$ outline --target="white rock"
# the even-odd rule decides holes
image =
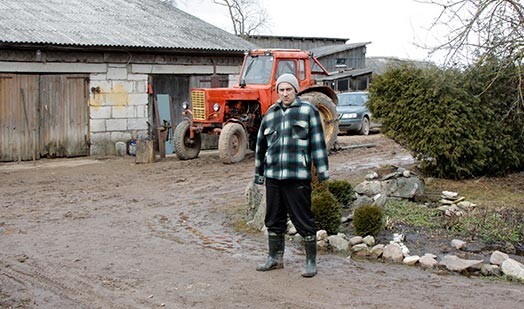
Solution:
[[[477,206],[477,205],[471,202],[467,201],[462,201],[456,204],[458,205],[458,206],[465,209],[471,209]]]
[[[362,243],[352,246],[351,250],[355,255],[360,256],[367,256],[370,254],[370,250],[368,246],[363,243]]]
[[[490,263],[496,265],[502,265],[503,262],[509,258],[509,255],[505,253],[499,251],[495,251],[491,254],[490,259]]]
[[[408,256],[403,259],[403,264],[411,266],[416,264],[420,259],[421,258],[417,255],[413,255],[415,256]]]
[[[478,270],[481,268],[483,260],[470,260],[462,259],[456,256],[452,255],[447,255],[443,257],[443,258],[439,263],[439,265],[445,266],[448,270],[453,271],[461,272],[466,270],[469,269],[474,269]]]
[[[438,258],[437,257],[437,255],[430,253],[425,253],[424,256],[434,259]]]
[[[410,251],[407,246],[406,246],[403,244],[400,245],[403,256],[405,257],[409,256]]]
[[[371,257],[375,258],[379,258],[383,253],[384,249],[385,246],[382,244],[378,244],[374,246],[373,247],[370,253]]]
[[[380,193],[373,196],[373,205],[375,205],[380,207],[384,207],[387,202],[387,195],[383,193]]]
[[[328,237],[329,245],[333,247],[336,251],[341,252],[347,252],[349,248],[349,243],[345,238],[338,235],[333,235]]]
[[[447,191],[442,191],[442,197],[448,199],[453,199],[457,198],[458,194],[457,192]]]
[[[434,268],[438,263],[435,258],[434,258],[430,255],[427,254],[423,256],[418,261],[421,267],[426,268]]]
[[[499,276],[501,275],[501,271],[499,266],[498,265],[484,264],[483,264],[481,268],[481,273],[485,276]]]
[[[409,170],[406,170],[402,172],[402,174],[403,176],[408,178],[409,176],[410,178],[411,174]]]
[[[515,278],[520,280],[524,280],[524,265],[510,258],[508,258],[502,263],[501,268],[502,272],[506,275],[510,277]]]
[[[328,238],[328,234],[327,231],[323,230],[318,230],[316,234],[317,238],[317,240],[323,240]]]
[[[377,178],[380,176],[375,172],[371,172],[373,173],[370,173],[365,176],[365,180],[372,180]]]
[[[463,241],[458,239],[453,239],[451,242],[451,246],[459,250],[463,249],[466,244],[467,243]]]
[[[397,243],[400,243],[404,241],[405,236],[403,234],[399,233],[394,233],[393,236],[393,241]]]
[[[318,240],[317,243],[317,248],[320,250],[327,250],[329,246],[329,242],[328,244],[327,239],[321,239],[323,240]]]
[[[349,239],[349,241],[350,245],[354,245],[359,244],[363,242],[363,238],[360,236],[355,236]]]
[[[375,245],[375,238],[373,236],[369,235],[365,237],[364,236],[363,241],[367,246],[372,247]]]
[[[449,205],[443,205],[445,206],[441,206],[436,209],[440,211],[442,212],[446,212],[450,207]]]
[[[353,245],[352,247],[352,251],[355,252],[359,251],[366,250],[368,249],[367,245],[363,244],[365,243],[361,243],[359,244]]]
[[[403,254],[400,246],[396,243],[385,246],[383,253],[383,258],[388,261],[398,262],[398,263],[402,262],[403,258]]]

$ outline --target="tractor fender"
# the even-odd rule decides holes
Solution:
[[[228,119],[226,122],[225,121],[222,125],[222,127],[226,125],[226,124],[233,123],[238,123],[242,125],[244,128],[244,124],[239,119],[233,118]]]
[[[300,97],[300,95],[312,92],[319,92],[324,94],[328,96],[332,101],[335,105],[338,105],[338,98],[336,94],[330,87],[322,85],[313,85],[299,92],[298,94]]]

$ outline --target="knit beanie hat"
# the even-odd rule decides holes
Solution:
[[[293,86],[296,92],[298,93],[299,91],[299,84],[297,78],[292,74],[287,73],[280,75],[277,80],[276,85],[276,87],[278,92],[278,87],[280,83],[284,82],[288,83]]]

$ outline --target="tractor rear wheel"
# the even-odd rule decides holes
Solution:
[[[197,157],[201,149],[201,137],[200,133],[194,133],[194,137],[192,140],[190,137],[190,125],[189,121],[185,120],[177,125],[174,131],[174,147],[175,153],[180,160],[186,160],[193,159]]]
[[[322,122],[326,145],[328,151],[332,148],[335,143],[339,132],[338,125],[338,114],[334,103],[331,98],[324,94],[320,92],[311,92],[300,95],[300,98],[304,101],[309,102],[316,106],[319,111]]]
[[[240,123],[228,123],[223,127],[221,132],[219,136],[219,141],[218,145],[219,155],[223,163],[228,164],[237,163],[243,160],[245,156],[247,149],[247,134],[244,128]]]

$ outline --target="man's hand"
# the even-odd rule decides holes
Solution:
[[[255,175],[254,183],[258,185],[263,185],[264,183],[264,176],[261,176],[257,175],[256,177]]]

